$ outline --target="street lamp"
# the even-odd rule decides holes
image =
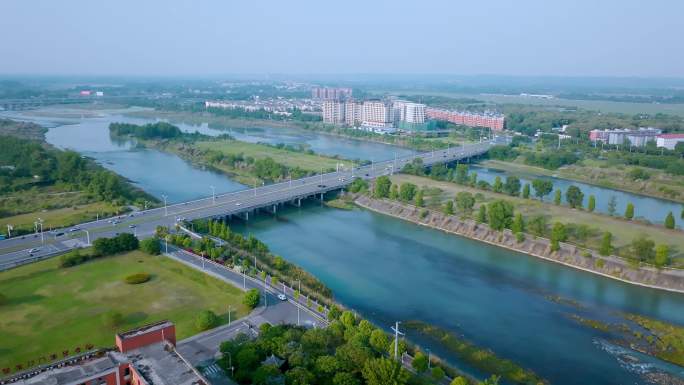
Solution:
[[[215,197],[215,186],[211,185],[212,186],[209,186],[212,191],[212,201],[214,205],[216,204]]]
[[[431,350],[428,348],[426,348],[426,350],[428,354],[428,369],[432,368],[431,367]]]
[[[41,242],[44,243],[43,225],[43,221],[41,218],[37,218],[38,222],[34,222],[34,226],[36,233],[38,230],[38,226],[40,226]]]
[[[167,206],[167,196],[166,194],[162,194],[162,197],[164,201],[164,205],[165,215],[166,216],[168,215]]]
[[[230,326],[231,322],[231,315],[232,307],[233,306],[229,305],[228,310],[228,326]]]
[[[395,326],[390,328],[395,332],[394,351],[394,359],[397,360],[398,358],[398,343],[399,335],[403,335],[406,334],[399,331],[399,326],[400,322],[396,320],[395,325]]]
[[[87,239],[87,245],[90,245],[90,240],[89,231],[84,229],[81,230],[84,231],[86,233]]]

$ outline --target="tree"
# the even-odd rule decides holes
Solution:
[[[468,385],[468,381],[463,377],[461,376],[457,376],[459,377],[455,377],[451,382],[450,385]]]
[[[508,176],[505,183],[504,187],[504,191],[508,194],[512,196],[519,196],[520,194],[521,183],[519,178],[515,176]]]
[[[502,200],[498,200],[488,205],[487,211],[489,214],[489,224],[490,228],[499,231],[503,231],[503,229],[509,226],[512,219],[514,210],[513,206],[510,202]]]
[[[352,373],[346,372],[338,372],[334,375],[333,380],[333,385],[359,385],[359,381]]]
[[[220,319],[215,313],[210,310],[204,310],[199,313],[196,317],[195,321],[195,325],[198,331],[204,331],[215,327],[220,324]]]
[[[305,368],[300,366],[298,366],[287,371],[285,374],[287,384],[294,385],[309,385],[315,383],[315,379],[314,375]]]
[[[270,365],[262,365],[258,367],[258,368],[254,373],[252,377],[252,383],[256,385],[266,385],[270,383],[275,378],[276,378],[282,374],[275,365],[268,364]]]
[[[258,289],[250,289],[245,295],[243,299],[243,304],[252,309],[256,308],[259,304],[260,300],[260,294]]]
[[[386,333],[379,329],[375,329],[371,333],[369,341],[370,346],[377,352],[385,352],[388,348],[389,341]]]
[[[405,182],[400,185],[399,192],[399,196],[401,200],[405,202],[409,202],[413,200],[417,190],[417,186],[414,184],[407,182]]]
[[[634,215],[634,206],[631,202],[627,204],[624,216],[625,216],[625,218],[629,220],[633,219]]]
[[[552,181],[543,179],[536,179],[532,181],[532,186],[535,191],[535,196],[539,198],[542,202],[544,197],[550,193],[553,189],[553,185]]]
[[[554,202],[556,205],[560,205],[561,204],[562,194],[561,190],[559,189],[558,188],[555,192],[554,198]]]
[[[594,195],[593,194],[589,196],[588,201],[588,210],[589,212],[593,212],[595,209],[596,203],[596,199]]]
[[[478,223],[486,223],[487,221],[487,215],[486,206],[485,204],[481,204],[479,207],[479,211],[476,219]]]
[[[419,373],[425,372],[428,368],[428,357],[420,351],[415,354],[415,355],[411,364],[413,368],[414,369]]]
[[[523,186],[522,195],[522,197],[525,199],[529,199],[530,195],[530,185],[531,184],[527,183]]]
[[[633,258],[640,261],[649,261],[653,260],[655,253],[654,249],[655,243],[651,240],[644,236],[640,236],[632,241],[631,248]]]
[[[444,213],[447,215],[453,215],[454,213],[454,207],[453,202],[452,200],[448,200],[445,204],[444,209]]]
[[[500,176],[496,176],[495,179],[493,186],[493,191],[499,193],[501,193],[503,190],[503,184]]]
[[[431,376],[434,381],[438,383],[439,383],[443,380],[445,376],[445,372],[444,371],[441,367],[437,366],[436,366],[432,368],[431,372]]]
[[[423,207],[424,205],[423,192],[422,190],[418,190],[414,197],[415,205],[419,207]]]
[[[603,235],[601,243],[599,250],[599,254],[603,256],[607,256],[611,254],[612,254],[613,250],[612,241],[612,233],[606,231]]]
[[[375,182],[373,193],[373,198],[388,198],[389,194],[392,183],[389,177],[384,175],[377,178]]]
[[[399,198],[398,185],[394,184],[392,184],[389,195],[389,199],[396,200]]]
[[[551,251],[558,251],[560,248],[560,242],[566,241],[567,235],[566,229],[563,224],[559,222],[555,222],[552,228],[551,237]]]
[[[616,212],[617,205],[617,201],[615,196],[611,196],[609,199],[608,206],[608,213],[610,216],[614,216]]]
[[[140,241],[140,249],[144,252],[151,255],[159,255],[161,251],[161,247],[160,242],[158,238],[151,238]]]
[[[456,204],[458,209],[463,213],[470,213],[475,203],[475,199],[473,195],[469,192],[462,191],[456,194]]]
[[[669,247],[666,245],[658,245],[655,250],[655,257],[654,262],[657,267],[661,267],[667,265],[669,262]]]
[[[574,185],[570,185],[566,191],[566,200],[571,208],[580,208],[582,207],[584,195],[580,188]]]
[[[511,225],[511,231],[514,233],[522,233],[525,231],[525,227],[524,220],[521,213],[517,213]]]
[[[409,374],[404,370],[398,362],[384,358],[374,358],[366,362],[362,371],[362,375],[368,385],[401,385],[406,384],[409,378]]]
[[[355,316],[352,312],[347,310],[342,313],[339,319],[345,327],[350,328],[354,327],[356,320]]]
[[[675,227],[675,221],[674,216],[672,212],[669,212],[667,216],[666,217],[664,224],[666,228],[670,229],[674,229]]]
[[[468,179],[468,165],[464,164],[457,164],[456,169],[454,177],[454,181],[457,183],[461,184],[465,184]]]

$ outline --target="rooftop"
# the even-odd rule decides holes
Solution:
[[[118,353],[124,360],[129,361],[138,373],[146,380],[149,385],[186,385],[205,384],[204,379],[176,353],[172,345],[164,342],[154,344],[145,346],[138,349],[132,350],[124,354]]]
[[[101,356],[97,356],[84,361],[81,361],[74,365],[67,363],[32,376],[32,373],[27,373],[27,378],[12,383],[18,385],[58,385],[74,383],[90,377],[110,371],[118,366],[120,363],[111,351]]]
[[[166,320],[150,324],[134,329],[122,333],[118,333],[117,336],[123,340],[129,338],[137,336],[165,328],[174,325],[169,321]]]
[[[671,139],[677,139],[681,138],[684,139],[684,133],[675,133],[673,134],[664,134],[658,135],[658,138]]]

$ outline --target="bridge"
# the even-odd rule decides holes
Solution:
[[[90,244],[94,239],[102,237],[111,237],[124,232],[132,233],[140,238],[152,237],[158,225],[172,227],[180,221],[207,218],[224,218],[238,215],[248,221],[249,216],[259,209],[276,213],[279,207],[285,204],[300,205],[302,200],[310,198],[323,199],[326,193],[344,188],[357,178],[368,180],[399,171],[407,164],[420,158],[426,168],[436,164],[456,162],[484,154],[496,142],[493,140],[475,144],[450,148],[401,157],[364,166],[341,170],[239,191],[215,195],[204,198],[132,213],[127,215],[84,223],[67,229],[16,237],[0,241],[0,270],[42,259]]]

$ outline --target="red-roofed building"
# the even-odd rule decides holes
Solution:
[[[676,145],[680,142],[684,142],[684,133],[680,133],[678,134],[662,134],[657,136],[656,141],[657,147],[661,148],[665,148],[669,150],[674,150]]]

